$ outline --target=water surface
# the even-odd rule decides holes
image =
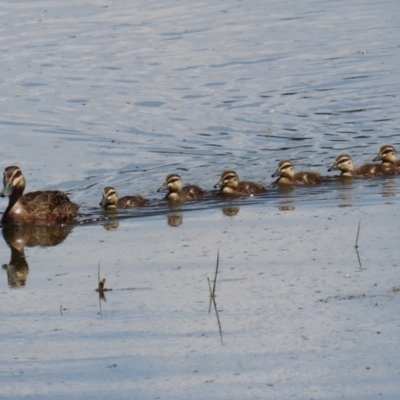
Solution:
[[[4,166],[19,165],[27,178],[27,190],[65,189],[73,200],[82,204],[78,225],[51,230],[5,229],[0,245],[2,261],[0,351],[2,355],[0,398],[24,398],[219,399],[313,399],[395,399],[399,398],[398,282],[398,176],[349,182],[329,180],[317,187],[298,187],[285,192],[274,187],[260,196],[227,200],[211,194],[206,199],[170,207],[156,191],[168,173],[179,172],[185,181],[211,189],[224,169],[235,169],[242,179],[260,181],[269,188],[278,160],[290,158],[298,170],[309,169],[325,174],[338,153],[349,153],[357,165],[373,160],[382,144],[399,145],[399,30],[397,1],[236,1],[120,1],[2,2],[0,51],[2,63],[0,122]],[[115,186],[121,195],[139,193],[150,199],[150,205],[139,210],[124,210],[112,215],[103,213],[98,206],[103,186]],[[207,277],[213,280],[218,249],[221,257],[216,290],[222,340],[214,310],[209,314]],[[98,299],[98,262],[102,279],[106,277],[106,302]],[[360,221],[359,254],[354,250],[355,238]]]

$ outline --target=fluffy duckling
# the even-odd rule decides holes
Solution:
[[[107,187],[103,189],[102,198],[101,202],[98,204],[104,207],[104,209],[108,211],[115,210],[118,208],[132,208],[137,207],[144,206],[148,200],[143,197],[139,195],[130,196],[126,196],[119,198],[116,190],[112,187]]]
[[[26,185],[25,179],[20,168],[16,166],[10,166],[5,169],[3,177],[3,182],[4,186],[0,193],[1,197],[9,196],[9,203],[1,219],[1,224],[13,223],[21,225],[52,225],[70,223],[77,215],[80,206],[70,201],[67,195],[61,191],[36,191],[22,195]]]
[[[319,173],[313,172],[303,171],[295,173],[293,165],[291,161],[287,160],[283,160],[278,163],[277,169],[271,177],[278,177],[277,181],[274,183],[278,183],[280,185],[310,185],[319,184],[323,181],[323,177]]]
[[[251,195],[262,192],[266,189],[260,184],[255,182],[245,181],[239,181],[239,178],[236,172],[232,170],[227,170],[222,173],[220,179],[218,183],[214,185],[214,188],[220,188],[220,194],[237,195]]]
[[[394,167],[389,167],[383,164],[372,163],[368,163],[361,166],[355,169],[354,168],[353,162],[350,156],[346,154],[341,154],[336,157],[334,164],[327,171],[340,170],[341,172],[340,176],[349,177],[368,178],[380,176],[394,175]]]
[[[159,192],[167,190],[169,191],[165,197],[165,199],[172,201],[196,200],[202,197],[206,194],[205,190],[196,185],[189,185],[183,186],[181,177],[177,174],[169,174],[166,178],[164,184],[156,191]]]
[[[396,173],[400,173],[400,160],[396,160],[396,151],[394,147],[390,145],[385,145],[380,148],[379,153],[373,160],[374,161],[382,161],[382,164],[390,168],[394,167]]]

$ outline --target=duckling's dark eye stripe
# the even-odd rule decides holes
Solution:
[[[236,175],[235,175],[231,174],[233,175],[228,175],[223,178],[225,179],[232,179],[236,178]]]
[[[169,178],[168,183],[173,183],[179,181],[179,178],[172,178],[174,179],[170,179]]]

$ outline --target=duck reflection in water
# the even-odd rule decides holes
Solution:
[[[119,222],[114,220],[109,220],[111,221],[106,221],[103,225],[104,229],[111,231],[116,230],[119,226]]]
[[[387,178],[387,179],[382,181],[381,190],[382,197],[392,197],[396,195],[397,193],[397,184],[396,179],[391,178]]]
[[[234,216],[238,214],[240,209],[240,208],[235,206],[232,206],[228,207],[223,207],[222,210],[223,214],[227,216]]]
[[[4,239],[11,251],[11,255],[9,263],[2,266],[7,272],[8,281],[9,287],[18,287],[25,286],[27,277],[29,270],[29,266],[25,256],[24,250],[25,246],[31,247],[38,246],[44,247],[51,246],[55,246],[63,242],[72,230],[74,226],[42,226],[38,227],[30,226],[24,226],[8,225],[3,227],[2,234]]]
[[[352,207],[352,201],[354,197],[353,188],[354,183],[354,179],[352,177],[346,176],[339,176],[336,183],[338,186],[337,195],[337,199],[343,201],[338,204],[338,207]]]
[[[173,227],[177,227],[183,224],[183,215],[181,214],[168,214],[167,217],[167,222],[169,226]]]
[[[281,211],[291,211],[295,210],[295,208],[294,203],[296,198],[292,195],[296,192],[295,191],[292,185],[277,185],[276,188],[279,195],[284,197],[280,198],[278,202],[278,209]]]

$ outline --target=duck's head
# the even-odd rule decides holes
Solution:
[[[113,209],[117,208],[118,196],[117,191],[112,187],[104,187],[102,195],[102,199],[99,205],[104,207],[106,209]]]
[[[294,174],[294,167],[291,161],[287,160],[283,160],[278,163],[278,165],[276,170],[272,175],[272,177],[280,177],[293,178]]]
[[[336,157],[334,164],[328,169],[329,173],[330,171],[339,170],[343,173],[351,172],[353,170],[354,166],[353,167],[353,162],[350,156],[346,154],[341,154]]]
[[[19,167],[15,166],[9,166],[4,170],[3,179],[3,188],[0,192],[0,196],[3,197],[7,196],[11,196],[15,193],[18,192],[22,193],[24,191],[26,183],[22,172]]]
[[[164,184],[156,191],[159,192],[167,190],[170,192],[178,192],[182,189],[183,185],[181,177],[177,174],[169,174],[166,178]]]
[[[373,160],[374,161],[381,161],[384,163],[394,163],[396,160],[396,152],[394,147],[390,145],[385,145],[380,148],[379,153]]]
[[[226,170],[228,171],[224,171],[221,175],[221,177],[218,183],[214,185],[214,188],[220,188],[222,189],[226,187],[233,189],[237,189],[239,182],[239,178],[236,172],[232,170]]]

